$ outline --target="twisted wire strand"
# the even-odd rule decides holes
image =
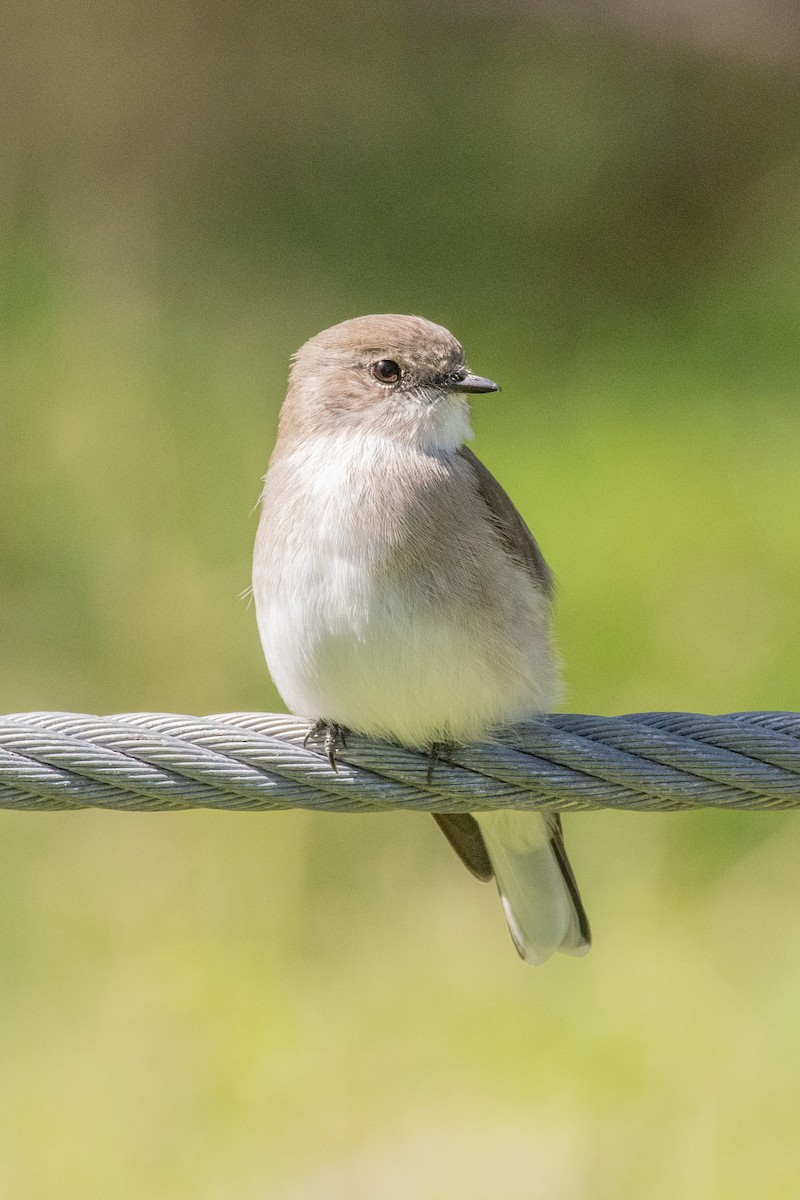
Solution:
[[[157,811],[193,808],[259,810],[299,808],[341,812],[362,812],[398,808],[444,812],[463,812],[499,808],[581,810],[612,808],[645,811],[689,810],[705,807],[776,810],[800,806],[800,714],[779,712],[736,713],[718,716],[681,713],[644,713],[613,717],[555,714],[514,725],[500,732],[495,741],[455,748],[449,761],[440,761],[427,785],[427,756],[391,744],[370,742],[349,733],[335,772],[313,741],[303,747],[309,724],[300,718],[262,713],[230,713],[204,717],[149,713],[107,716],[37,711],[0,717],[0,809],[46,810],[96,807],[129,811]]]

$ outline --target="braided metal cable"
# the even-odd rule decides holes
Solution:
[[[147,811],[194,808],[262,809],[299,808],[351,812],[400,808],[445,812],[545,806],[565,810],[609,808],[654,811],[704,808],[780,809],[800,806],[800,713],[761,712],[711,716],[681,713],[649,713],[612,717],[554,714],[510,727],[493,742],[456,748],[450,761],[438,761],[430,786],[426,783],[427,757],[412,751],[348,734],[335,773],[313,741],[303,746],[309,723],[296,717],[257,713],[229,713],[206,718],[142,712],[107,717],[42,712],[0,716],[0,808],[47,810],[90,807]]]

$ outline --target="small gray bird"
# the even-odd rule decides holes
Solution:
[[[469,372],[461,345],[447,329],[416,316],[372,315],[345,321],[311,338],[295,355],[276,444],[265,479],[253,567],[253,587],[260,634],[271,676],[289,709],[327,729],[329,754],[341,729],[431,752],[440,746],[489,738],[497,726],[552,709],[559,695],[558,670],[550,638],[551,575],[540,550],[506,493],[464,443],[472,437],[467,395],[499,391],[497,384]],[[526,961],[540,964],[555,950],[578,956],[590,948],[589,927],[565,849],[557,813],[496,811],[471,815],[436,815],[436,821],[466,866],[481,880],[495,877],[515,946]]]

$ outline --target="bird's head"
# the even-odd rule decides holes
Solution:
[[[284,417],[298,433],[334,432],[358,429],[419,444],[429,449],[454,449],[470,436],[467,395],[500,390],[496,383],[469,372],[461,345],[447,329],[420,317],[399,315],[371,315],[348,320],[319,333],[304,344],[294,357]]]

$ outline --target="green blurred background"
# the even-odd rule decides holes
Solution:
[[[271,446],[290,353],[319,328],[362,312],[418,312],[453,328],[476,370],[502,381],[503,395],[475,402],[476,449],[511,491],[560,578],[557,624],[573,711],[798,709],[800,253],[800,18],[777,0],[563,2],[273,3],[210,0],[96,4],[6,0],[0,15],[0,709],[213,711],[278,708],[246,601],[255,503]],[[796,1200],[800,1186],[796,1123],[800,1100],[800,831],[794,816],[585,814],[568,819],[567,837],[596,933],[592,955],[531,970],[516,960],[495,895],[464,872],[428,819],[405,814],[352,818],[301,814],[37,815],[0,816],[0,1197],[16,1200],[619,1200]]]

